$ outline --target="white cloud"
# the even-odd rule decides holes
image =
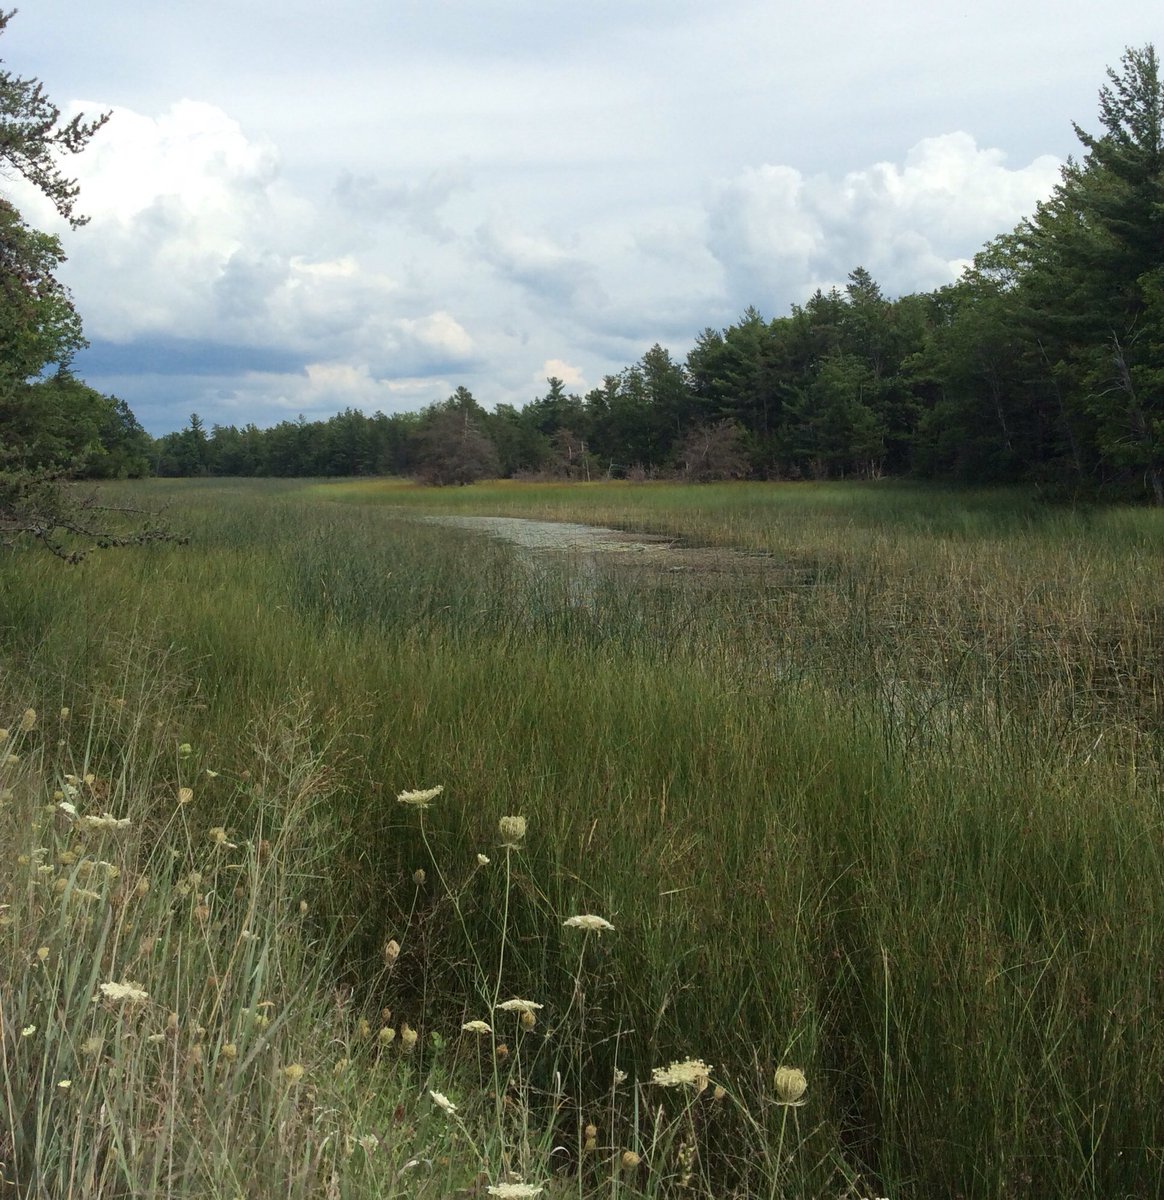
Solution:
[[[933,288],[956,279],[971,254],[992,237],[1010,229],[1048,193],[1059,177],[1060,162],[1046,155],[1021,168],[1008,168],[1001,150],[979,147],[969,134],[957,132],[922,140],[909,151],[903,164],[883,162],[845,174],[839,181],[823,175],[807,177],[792,167],[772,164],[749,169],[720,187],[709,210],[708,245],[727,271],[729,290],[778,309],[802,298],[815,284],[844,279],[852,268],[862,264],[892,293]]]
[[[361,372],[403,374],[444,370],[473,356],[475,342],[459,318],[424,288],[387,270],[374,233],[334,232],[340,216],[327,200],[313,202],[284,182],[276,149],[261,139],[252,139],[219,108],[183,100],[155,118],[121,109],[76,165],[90,225],[66,236],[73,256],[64,273],[74,291],[90,338],[125,343],[160,336],[207,343],[208,358],[216,345],[261,347],[301,356],[303,361],[346,362],[355,374],[325,374],[331,395],[349,388],[353,401],[369,394]],[[416,208],[459,187],[457,174],[431,177],[401,191],[406,207]],[[37,216],[51,225],[52,213],[41,200]]]
[[[544,361],[539,372],[536,372],[532,382],[538,385],[542,385],[550,378],[559,378],[566,387],[580,393],[586,391],[586,381],[582,370],[559,358],[552,358]]]
[[[83,160],[84,209],[96,220],[129,220],[165,197],[181,202],[186,213],[216,216],[226,237],[250,214],[239,211],[239,201],[248,198],[261,203],[268,188],[276,181],[279,168],[277,150],[269,142],[247,138],[237,121],[213,105],[183,98],[156,119],[125,109],[114,109],[112,121],[90,147]],[[97,105],[80,105],[93,110]]]
[[[474,347],[472,338],[459,322],[447,311],[436,311],[418,319],[402,318],[397,322],[400,328],[420,345],[441,355],[464,360],[472,355]]]
[[[255,314],[271,307],[270,293],[290,283],[299,271],[289,251],[315,219],[312,207],[281,183],[278,153],[266,140],[249,138],[226,113],[210,104],[181,99],[156,118],[121,108],[75,165],[88,226],[64,237],[71,260],[62,274],[75,292],[89,335],[124,341],[148,332],[217,337],[225,341],[247,336]],[[22,198],[35,219],[60,229],[43,199],[27,192]],[[93,111],[100,106],[85,104],[70,109]]]

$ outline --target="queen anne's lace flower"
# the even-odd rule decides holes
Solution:
[[[137,982],[104,982],[99,985],[99,989],[106,999],[114,1002],[141,1003],[149,999],[149,995]]]
[[[91,830],[123,830],[130,827],[132,821],[128,818],[117,818],[107,812],[99,816],[89,815],[79,817],[76,822],[79,828]]]
[[[495,1007],[503,1011],[519,1013],[534,1013],[544,1007],[543,1004],[519,998],[514,998],[498,1004]]]
[[[589,931],[601,932],[614,930],[614,926],[604,918],[591,914],[583,914],[570,917],[563,923],[565,927],[583,929]]]
[[[415,808],[424,809],[428,807],[431,801],[441,794],[444,789],[442,784],[428,789],[408,790],[398,793],[397,798],[398,802]]]
[[[492,1032],[491,1027],[485,1022],[481,1020],[472,1020],[462,1025],[462,1030],[480,1035],[486,1035]]]
[[[456,1113],[456,1105],[446,1097],[443,1093],[431,1089],[429,1093],[433,1100],[446,1114],[451,1116]]]
[[[502,816],[499,821],[499,831],[502,837],[504,846],[513,849],[518,849],[525,836],[527,828],[526,817],[517,815]]]
[[[540,1195],[544,1190],[541,1186],[522,1183],[507,1183],[487,1186],[487,1195],[501,1198],[505,1200],[529,1200]]]
[[[712,1067],[697,1058],[673,1062],[666,1067],[652,1069],[652,1081],[657,1085],[667,1087],[694,1086],[701,1091],[706,1088]]]

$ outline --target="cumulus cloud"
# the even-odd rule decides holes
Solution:
[[[708,247],[724,267],[729,292],[778,308],[802,299],[815,286],[843,280],[854,266],[865,265],[890,293],[929,289],[953,281],[973,253],[990,238],[1013,227],[1057,182],[1061,163],[1046,155],[1021,168],[1009,168],[1000,149],[980,148],[969,134],[957,132],[922,140],[909,151],[903,165],[885,162],[849,172],[839,180],[824,175],[806,176],[791,166],[768,164],[748,169],[720,187],[708,211]]]
[[[473,340],[460,323],[446,311],[438,311],[418,319],[401,318],[397,324],[403,331],[415,339],[418,345],[422,345],[452,359],[469,359],[473,351]]]
[[[539,372],[536,372],[533,382],[540,385],[550,378],[559,378],[567,388],[579,393],[586,390],[586,380],[581,369],[559,358],[552,358],[544,361]]]
[[[343,196],[313,202],[283,178],[279,154],[269,142],[249,137],[237,122],[212,105],[183,100],[153,118],[122,108],[76,165],[89,226],[68,233],[41,196],[18,185],[18,204],[39,224],[62,231],[71,254],[64,273],[83,313],[94,350],[78,366],[123,386],[137,365],[143,387],[163,378],[186,412],[201,388],[200,410],[233,412],[244,395],[262,411],[316,411],[325,396],[343,403],[403,402],[398,381],[430,376],[443,386],[444,376],[475,361],[476,343],[460,318],[417,279],[415,267],[387,270],[374,235],[335,234],[336,226],[353,223],[345,205],[396,205],[413,229],[424,224],[421,211],[465,185],[460,173],[435,174],[392,192],[350,178]],[[278,374],[262,368],[263,363],[281,364]]]
[[[294,245],[315,217],[310,206],[281,182],[278,151],[266,140],[249,138],[235,121],[214,105],[182,99],[154,118],[121,107],[76,165],[88,227],[66,239],[71,261],[64,272],[86,316],[89,335],[122,341],[153,333],[224,336],[223,321],[239,326],[229,336],[245,336],[249,316],[264,309],[270,293],[286,280],[291,268],[287,245]],[[46,225],[54,222],[41,197],[27,196],[28,208]],[[75,105],[92,111],[96,105]]]

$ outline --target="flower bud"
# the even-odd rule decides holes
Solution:
[[[525,816],[502,816],[499,821],[499,831],[502,837],[503,845],[509,848],[516,849],[524,839],[527,826]]]
[[[798,1068],[782,1066],[775,1071],[774,1081],[777,1103],[781,1105],[795,1106],[804,1103],[802,1099],[807,1087],[807,1082],[803,1071]]]

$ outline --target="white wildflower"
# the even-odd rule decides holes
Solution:
[[[699,1059],[689,1059],[682,1061],[677,1061],[664,1068],[653,1068],[652,1073],[652,1082],[663,1087],[693,1086],[702,1092],[708,1084],[708,1078],[713,1068]]]
[[[77,818],[77,823],[80,828],[91,830],[123,830],[130,827],[132,821],[128,818],[117,818],[107,812],[99,816],[88,815]]]
[[[427,808],[432,800],[441,794],[444,789],[442,784],[428,789],[412,790],[403,791],[397,795],[397,802],[421,809]]]
[[[540,1195],[545,1190],[541,1186],[519,1183],[508,1183],[487,1186],[487,1195],[501,1198],[505,1200],[529,1200]]]
[[[592,914],[583,914],[570,917],[563,923],[565,927],[583,929],[589,931],[601,932],[614,930],[614,926],[603,918]]]
[[[452,1115],[456,1113],[456,1105],[446,1097],[443,1093],[430,1089],[429,1093],[434,1102],[448,1115]]]
[[[533,1013],[543,1008],[543,1004],[520,998],[514,998],[498,1004],[496,1008],[506,1012],[525,1013]]]
[[[485,1035],[493,1033],[491,1027],[484,1021],[477,1019],[466,1022],[462,1026],[462,1030],[480,1035]]]
[[[120,983],[116,982],[107,982],[99,984],[99,991],[109,1000],[115,1002],[140,1003],[146,1001],[149,997],[147,992],[136,982],[129,981]]]

